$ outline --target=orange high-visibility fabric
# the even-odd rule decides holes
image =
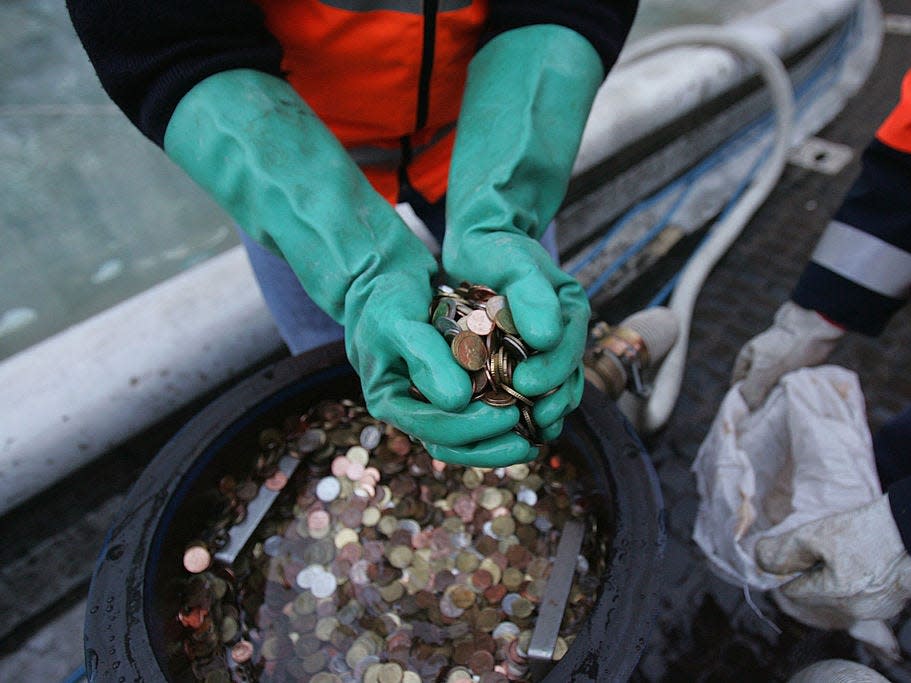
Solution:
[[[911,153],[911,69],[908,69],[903,79],[899,103],[883,122],[877,131],[876,138],[881,142],[903,152]]]
[[[465,6],[450,10],[444,1],[436,18],[433,65],[428,91],[427,121],[421,130],[416,130],[425,16],[419,12],[384,9],[349,10],[314,0],[256,0],[264,11],[267,27],[276,36],[284,50],[282,65],[288,81],[348,149],[364,146],[397,151],[407,136],[411,149],[418,149],[433,139],[435,143],[413,156],[407,170],[409,183],[430,201],[437,201],[445,192],[454,133],[442,134],[444,128],[457,120],[469,62],[473,55],[487,15],[487,0],[452,4]],[[372,185],[391,202],[396,202],[399,189],[398,169],[393,164],[361,165]]]

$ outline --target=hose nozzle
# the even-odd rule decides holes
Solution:
[[[640,397],[648,397],[651,388],[642,380],[642,371],[649,366],[659,363],[675,343],[679,329],[677,316],[671,309],[664,307],[654,307],[633,314],[616,326],[610,326],[603,322],[596,323],[590,331],[591,343],[584,356],[585,378],[613,399],[617,398],[627,389]]]

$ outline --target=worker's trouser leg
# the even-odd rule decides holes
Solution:
[[[884,490],[891,484],[901,479],[911,476],[911,406],[909,406],[883,426],[876,434],[873,439],[874,450],[878,472]]]
[[[242,242],[247,250],[249,260],[267,305],[271,312],[282,338],[294,356],[317,347],[343,338],[343,329],[316,305],[302,287],[296,276],[286,262],[254,241],[239,229]],[[436,240],[441,244],[445,227],[445,199],[431,204],[418,197],[405,197]],[[557,261],[557,248],[554,224],[552,222],[540,241]]]

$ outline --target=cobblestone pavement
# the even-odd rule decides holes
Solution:
[[[778,186],[707,281],[696,305],[683,391],[667,428],[648,442],[659,475],[669,517],[669,534],[665,562],[665,580],[655,629],[633,681],[782,681],[799,669],[823,658],[841,657],[873,665],[873,656],[846,635],[809,629],[783,615],[761,594],[751,596],[757,607],[783,631],[779,635],[753,612],[740,589],[726,584],[711,574],[691,536],[698,502],[694,479],[689,469],[725,393],[736,352],[749,338],[768,327],[778,306],[787,299],[817,239],[859,169],[857,158],[879,123],[897,101],[899,83],[911,57],[911,36],[887,33],[880,59],[868,82],[834,122],[819,133],[820,137],[855,149],[855,161],[835,178],[789,165]],[[911,310],[904,308],[877,339],[848,335],[830,361],[858,372],[865,394],[870,425],[874,430],[911,400]],[[911,666],[876,667],[892,680],[911,680]],[[911,14],[911,1],[883,2],[886,13]],[[905,617],[895,621],[895,630],[905,636],[911,624],[902,632]]]

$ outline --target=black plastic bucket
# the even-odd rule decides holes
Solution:
[[[165,650],[170,619],[157,596],[178,571],[183,549],[192,536],[192,526],[184,522],[199,513],[200,493],[211,489],[225,472],[246,467],[256,450],[258,432],[298,406],[302,409],[323,398],[358,395],[358,379],[346,361],[342,344],[335,344],[278,363],[239,384],[198,414],[163,448],[132,488],[101,552],[90,588],[85,628],[86,669],[90,681],[153,682],[181,679],[167,674]],[[580,408],[569,417],[562,437],[590,470],[606,504],[603,512],[612,538],[606,570],[593,611],[566,654],[542,680],[548,683],[626,681],[641,656],[656,609],[661,559],[665,540],[664,511],[656,475],[638,437],[610,400],[588,385]]]

